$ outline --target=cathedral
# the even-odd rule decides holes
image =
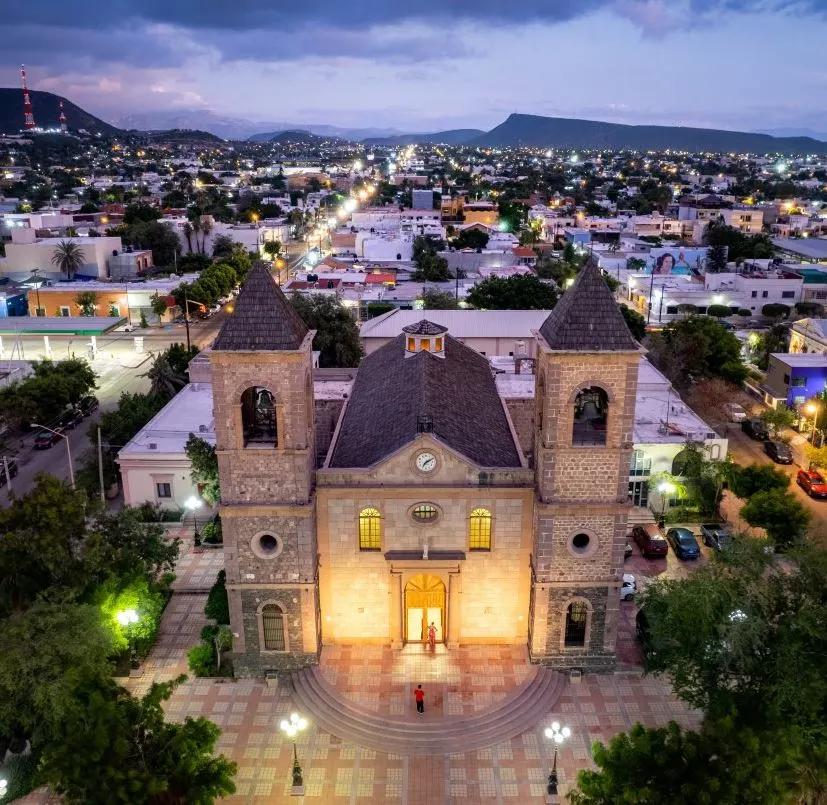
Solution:
[[[312,335],[264,266],[254,267],[210,353],[225,555],[235,667],[238,676],[259,676],[316,664],[324,645],[372,643],[398,647],[427,641],[430,630],[448,649],[461,644],[526,644],[532,662],[585,671],[610,671],[614,667],[628,504],[627,491],[638,364],[642,355],[595,263],[590,260],[536,333],[534,395],[518,413],[501,398],[489,360],[457,340],[445,328],[423,319],[362,360],[352,387],[321,446],[313,379]]]

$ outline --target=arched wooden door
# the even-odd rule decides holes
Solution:
[[[436,642],[445,643],[445,627],[447,622],[446,589],[444,582],[437,576],[422,573],[415,576],[406,584],[404,594],[405,642],[426,642],[428,637],[428,626],[433,622],[436,628]]]

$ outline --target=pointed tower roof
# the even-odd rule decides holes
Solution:
[[[235,302],[235,311],[225,320],[213,345],[213,351],[289,351],[298,350],[308,332],[306,325],[282,292],[265,266],[259,262],[251,270]]]
[[[596,261],[590,256],[572,285],[563,295],[539,330],[551,350],[588,352],[603,351],[638,351],[640,347],[631,334],[611,291],[602,276]]]

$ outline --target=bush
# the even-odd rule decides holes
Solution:
[[[202,528],[201,534],[204,543],[214,545],[222,544],[223,538],[222,528],[220,519],[216,517]]]
[[[211,644],[203,642],[190,649],[187,654],[189,670],[196,676],[201,677],[212,676],[215,670],[214,657],[214,650]]]
[[[166,509],[157,504],[146,502],[135,508],[141,521],[147,523],[163,523],[180,522],[183,512],[182,510],[176,510]]]
[[[226,588],[226,572],[222,570],[218,573],[216,581],[210,590],[204,611],[206,616],[220,624],[230,624],[229,606]]]
[[[750,317],[753,315],[751,310],[746,308],[742,308],[738,310],[738,315],[742,317]]]
[[[667,524],[688,523],[698,523],[705,520],[699,508],[691,506],[681,505],[669,508],[665,513],[664,519]]]

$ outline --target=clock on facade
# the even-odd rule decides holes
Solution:
[[[423,452],[417,455],[415,463],[417,469],[423,472],[432,472],[436,467],[437,462],[436,457],[431,453],[427,452]]]

